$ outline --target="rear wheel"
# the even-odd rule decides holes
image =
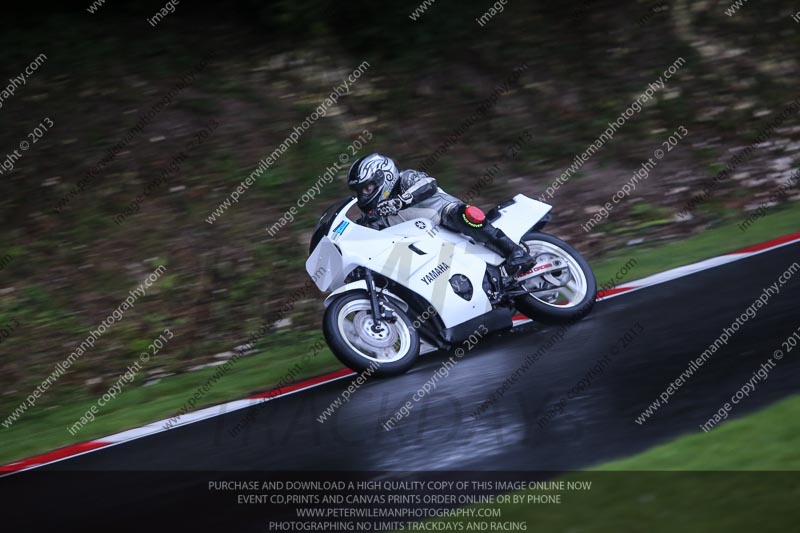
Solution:
[[[336,357],[348,367],[360,373],[372,367],[371,376],[384,377],[402,374],[412,367],[419,355],[420,338],[411,321],[402,310],[388,302],[383,302],[384,308],[390,309],[396,317],[392,322],[382,320],[380,326],[376,328],[372,315],[369,295],[363,291],[355,291],[343,294],[332,301],[326,310],[323,319],[323,330],[327,343]]]
[[[575,249],[565,242],[553,236],[537,232],[530,232],[523,237],[522,242],[528,247],[530,254],[537,262],[533,272],[540,268],[543,273],[525,278],[520,284],[527,289],[532,289],[531,293],[518,297],[515,301],[517,309],[530,318],[543,323],[554,324],[562,324],[576,320],[588,314],[594,306],[597,289],[594,275],[587,261]]]

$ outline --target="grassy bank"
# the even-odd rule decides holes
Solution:
[[[771,213],[760,219],[746,231],[741,231],[738,226],[743,220],[729,223],[708,230],[683,241],[651,246],[637,246],[628,248],[591,261],[592,266],[599,284],[614,276],[618,269],[633,257],[637,262],[630,275],[637,279],[669,269],[699,261],[795,232],[800,231],[800,206],[794,205],[787,208]]]
[[[104,391],[89,399],[77,391],[62,392],[60,398],[46,407],[36,406],[26,413],[8,429],[0,429],[3,444],[0,450],[0,460],[2,464],[77,442],[94,439],[176,415],[200,387],[209,381],[220,367],[210,367],[197,371],[168,377],[147,386],[142,386],[138,380],[127,386],[118,397],[99,409],[94,421],[87,424],[73,437],[67,429],[77,421],[95,404]],[[196,409],[244,397],[251,393],[271,388],[283,379],[290,379],[290,369],[300,362],[308,353],[311,357],[301,368],[296,380],[330,371],[342,367],[328,349],[318,350],[319,342],[325,343],[320,332],[289,338],[285,336],[273,340],[273,347],[255,355],[241,358],[205,393],[197,404]]]

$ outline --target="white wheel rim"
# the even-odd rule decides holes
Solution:
[[[588,284],[586,276],[575,258],[570,254],[557,245],[541,240],[524,241],[530,251],[530,255],[540,264],[546,261],[559,260],[564,264],[564,268],[557,271],[553,271],[526,279],[521,284],[527,289],[542,287],[553,286],[553,288],[529,294],[543,303],[552,307],[563,309],[574,307],[580,304],[585,299],[588,289]]]
[[[381,328],[377,333],[370,328],[373,324],[370,301],[365,299],[348,302],[339,312],[337,319],[337,326],[342,337],[350,349],[363,358],[380,363],[391,363],[401,359],[407,355],[411,347],[411,333],[406,323],[399,317],[392,323],[382,321]]]

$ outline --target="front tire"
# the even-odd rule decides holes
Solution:
[[[373,324],[370,301],[367,292],[358,290],[342,294],[333,300],[325,311],[323,318],[323,332],[328,345],[336,357],[345,365],[355,371],[362,372],[372,368],[370,375],[378,377],[388,377],[404,373],[412,367],[419,356],[420,338],[411,321],[403,311],[389,302],[382,302],[383,307],[391,309],[397,319],[393,322],[382,321],[379,331],[372,330]]]
[[[537,232],[528,232],[522,240],[538,263],[556,261],[564,265],[563,269],[552,271],[540,276],[529,278],[520,283],[526,288],[537,288],[536,292],[515,298],[515,304],[518,310],[533,320],[547,324],[563,324],[573,322],[587,315],[595,305],[597,289],[595,277],[588,263],[578,251],[562,240],[548,234]]]

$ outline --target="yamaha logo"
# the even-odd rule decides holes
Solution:
[[[442,262],[435,268],[422,278],[421,277],[421,281],[427,285],[429,285],[443,273],[450,269],[450,266],[446,263]]]
[[[420,229],[424,229],[427,227],[425,223],[422,221],[416,221],[415,224],[416,227]]]

